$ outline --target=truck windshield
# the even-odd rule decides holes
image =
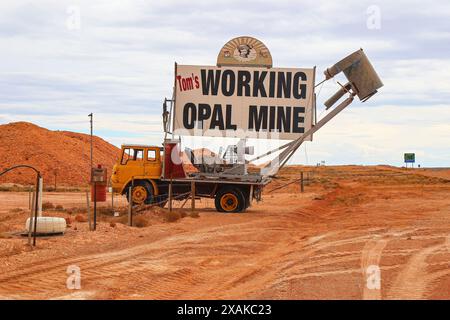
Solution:
[[[122,165],[126,164],[129,160],[138,161],[142,161],[143,159],[143,149],[129,148],[127,148],[123,150],[123,152],[121,162]]]

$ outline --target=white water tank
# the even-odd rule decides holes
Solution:
[[[38,217],[37,219],[36,234],[56,234],[65,233],[66,229],[66,221],[64,218],[54,217]],[[30,218],[28,218],[25,225],[26,232],[29,232],[30,222]],[[31,231],[34,232],[34,217],[31,220]]]

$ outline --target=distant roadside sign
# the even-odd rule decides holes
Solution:
[[[404,153],[404,162],[407,163],[415,163],[415,153]]]

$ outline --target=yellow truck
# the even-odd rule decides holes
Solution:
[[[191,195],[191,189],[195,190],[195,197],[214,198],[217,211],[227,213],[244,211],[251,205],[252,199],[260,200],[262,187],[270,181],[257,174],[235,175],[225,175],[217,179],[217,172],[198,172],[189,174],[185,172],[179,156],[178,140],[166,140],[163,147],[144,145],[123,145],[120,159],[113,167],[111,181],[114,192],[124,195],[129,199],[130,193],[133,204],[152,204],[163,206],[167,203],[169,195],[169,184],[172,184],[172,193],[173,199],[180,200],[185,199]],[[165,158],[164,153],[171,155]]]

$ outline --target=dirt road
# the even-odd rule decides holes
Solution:
[[[107,218],[100,222],[98,232],[88,232],[87,223],[74,222],[65,236],[38,240],[38,249],[31,250],[25,245],[26,240],[15,237],[0,240],[0,298],[7,299],[23,298],[42,299],[336,299],[450,299],[450,185],[447,171],[443,170],[443,180],[434,171],[432,176],[389,168],[344,166],[338,167],[302,168],[314,172],[310,174],[312,181],[301,194],[297,183],[271,193],[267,192],[298,177],[300,167],[288,167],[277,180],[267,187],[263,202],[253,205],[246,214],[220,214],[210,209],[200,209],[200,218],[186,217],[174,223],[154,222],[146,228],[129,227],[121,224],[111,227]],[[25,196],[20,194],[0,193],[0,228],[20,229],[27,213],[11,213],[11,204],[6,210],[6,200]],[[66,287],[68,266],[78,266],[81,272],[81,290],[71,290]],[[56,204],[65,200],[47,197]],[[212,202],[203,202],[203,206],[209,206]],[[68,214],[62,212],[53,214],[63,216]]]

